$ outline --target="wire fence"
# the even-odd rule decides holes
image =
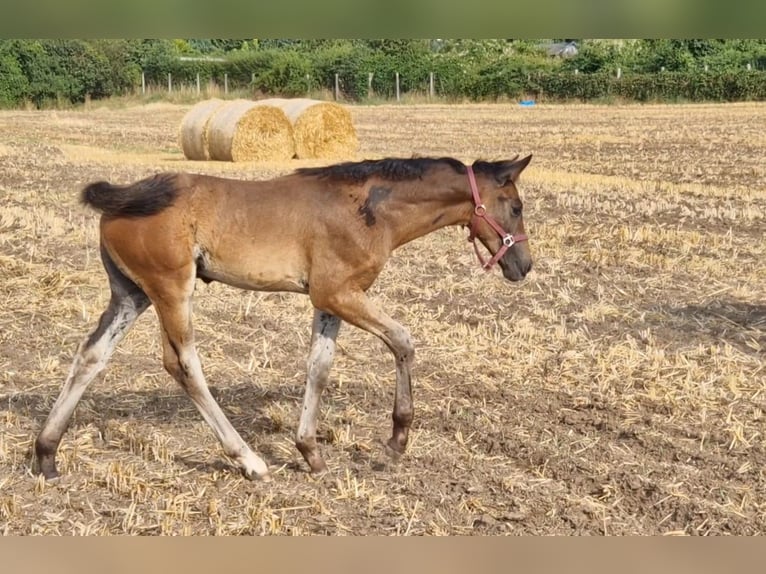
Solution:
[[[519,74],[501,74],[479,80],[464,89],[433,72],[422,78],[404,77],[397,71],[382,79],[367,72],[366,77],[346,76],[336,73],[330,80],[313,78],[307,74],[302,82],[292,81],[288,93],[282,93],[277,86],[262,92],[255,73],[248,77],[242,74],[233,77],[228,74],[205,76],[201,74],[175,76],[170,73],[159,77],[142,71],[140,86],[135,90],[140,94],[159,94],[178,95],[189,98],[228,97],[254,97],[278,94],[296,97],[320,97],[327,100],[345,101],[382,99],[396,102],[414,99],[429,101],[456,97],[477,100],[499,98],[530,98],[554,100],[574,99],[584,101],[608,97],[642,101],[653,100],[732,101],[766,100],[766,72],[748,66],[739,71],[718,72],[705,69],[693,72],[626,73],[621,68],[595,73],[583,73],[578,70]]]

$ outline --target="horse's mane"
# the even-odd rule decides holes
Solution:
[[[372,177],[379,177],[383,179],[394,181],[412,180],[423,177],[430,169],[442,165],[447,165],[451,167],[458,173],[465,173],[465,167],[463,163],[451,157],[433,158],[419,157],[406,159],[398,158],[388,158],[376,160],[367,160],[355,162],[345,162],[322,167],[299,168],[295,171],[300,175],[356,183],[361,183]]]
[[[421,178],[430,170],[440,166],[449,166],[458,174],[466,174],[466,164],[452,157],[431,158],[427,157],[415,157],[413,158],[387,158],[375,160],[366,160],[355,162],[344,162],[322,167],[316,167],[298,168],[295,172],[299,175],[353,183],[363,183],[373,176],[392,181],[403,181]],[[472,164],[474,172],[478,174],[494,175],[507,166],[508,161],[490,161],[478,160]]]

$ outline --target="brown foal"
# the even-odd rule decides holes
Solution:
[[[395,248],[447,225],[471,226],[470,240],[477,238],[493,256],[486,268],[497,262],[508,280],[521,281],[532,266],[522,219],[522,205],[515,183],[532,157],[491,162],[477,161],[471,167],[451,158],[380,159],[301,169],[292,174],[266,181],[241,181],[186,173],[160,174],[123,187],[98,181],[82,191],[82,202],[100,212],[100,249],[111,290],[111,300],[92,333],[79,346],[65,384],[36,440],[35,449],[40,472],[48,479],[58,476],[55,459],[58,446],[79,400],[140,314],[153,304],[160,320],[164,367],[186,391],[223,446],[247,478],[270,480],[268,465],[242,440],[210,393],[195,349],[191,302],[196,279],[218,281],[249,290],[288,291],[308,294],[315,309],[303,404],[295,444],[314,473],[327,469],[316,442],[317,419],[320,397],[326,385],[342,320],[378,336],[391,350],[396,364],[396,388],[393,412],[393,433],[386,446],[393,456],[404,452],[413,418],[411,375],[414,351],[409,333],[365,295]]]

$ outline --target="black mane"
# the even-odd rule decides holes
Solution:
[[[430,169],[443,165],[450,165],[457,173],[466,174],[465,165],[458,160],[448,157],[441,158],[412,158],[408,159],[388,158],[377,160],[367,160],[356,162],[345,162],[323,167],[300,168],[295,171],[300,175],[357,183],[361,183],[372,177],[376,176],[391,181],[400,181],[417,179],[423,177]]]

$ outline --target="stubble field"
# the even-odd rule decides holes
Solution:
[[[154,104],[79,110],[0,112],[0,463],[0,534],[766,534],[766,162],[765,104],[650,106],[389,105],[351,108],[361,144],[359,158],[446,154],[465,161],[535,154],[520,183],[535,267],[523,283],[508,284],[498,272],[482,273],[461,229],[446,229],[398,249],[371,295],[412,333],[416,347],[414,386],[416,415],[408,453],[398,464],[388,461],[381,444],[389,436],[395,365],[382,343],[365,333],[344,325],[320,417],[321,447],[331,471],[320,479],[310,475],[292,441],[299,414],[312,311],[306,296],[250,293],[214,283],[198,285],[194,307],[198,346],[210,387],[235,427],[272,467],[273,483],[249,483],[232,467],[190,401],[162,368],[155,312],[143,315],[78,408],[58,454],[62,480],[49,484],[32,473],[31,445],[63,382],[76,346],[95,324],[109,297],[98,254],[97,216],[77,204],[79,188],[97,179],[126,183],[158,171],[183,170],[248,178],[267,178],[313,163],[241,164],[185,161],[176,143],[177,128],[188,105]]]

